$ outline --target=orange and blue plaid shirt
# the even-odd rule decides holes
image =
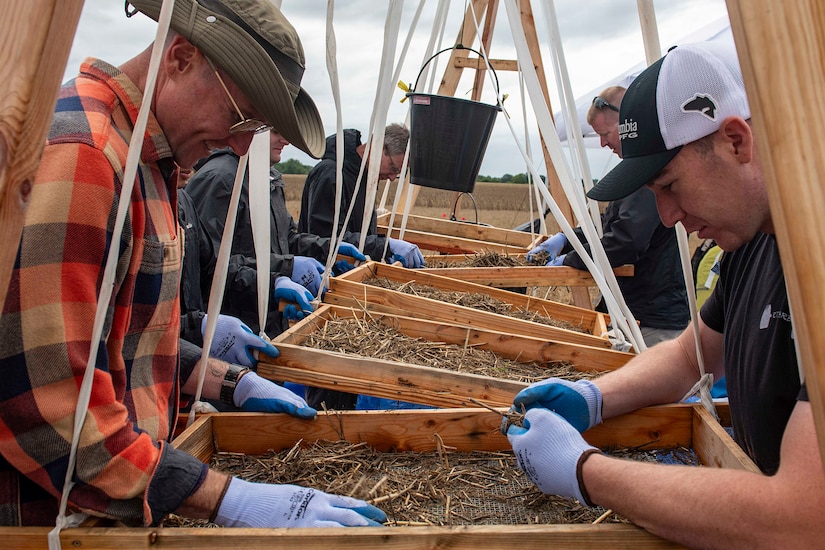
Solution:
[[[66,471],[77,399],[88,357],[97,301],[115,220],[129,143],[143,93],[117,68],[92,58],[82,65],[80,75],[62,87],[28,206],[21,241],[0,323],[0,453],[0,525],[53,525]],[[192,456],[176,450],[167,443],[172,434],[178,400],[179,274],[181,263],[176,208],[177,172],[170,147],[154,116],[150,115],[124,230],[115,250],[118,255],[116,276],[95,367],[93,390],[79,448],[69,507],[135,524],[153,525],[197,489],[205,475],[204,466]]]

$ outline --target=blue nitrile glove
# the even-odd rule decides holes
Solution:
[[[710,391],[713,398],[722,398],[727,397],[726,382],[725,375],[713,384]]]
[[[253,333],[247,325],[235,317],[221,314],[219,315],[209,353],[211,357],[231,363],[248,367],[256,366],[258,360],[254,358],[252,350],[258,350],[273,357],[278,357],[279,353],[274,346]],[[203,336],[205,332],[207,321],[207,315],[203,316],[201,330]]]
[[[516,411],[521,412],[523,408],[527,410],[538,407],[551,410],[562,416],[581,433],[602,422],[602,394],[598,387],[588,380],[581,380],[573,382],[557,378],[549,378],[532,384],[518,393],[514,399],[512,408]]]
[[[359,251],[357,247],[350,243],[342,242],[338,248],[338,253],[341,255],[348,256],[353,258],[357,261],[365,261],[367,260],[366,256]]]
[[[294,256],[292,273],[290,279],[294,282],[306,288],[313,296],[317,295],[322,281],[324,270],[324,265],[317,260],[311,257],[301,256]]]
[[[345,256],[352,257],[354,261],[362,262],[367,260],[367,257],[363,254],[353,245],[343,241],[339,246],[338,251],[339,254]],[[339,260],[334,263],[332,269],[333,275],[339,275],[349,271],[355,267],[354,263],[344,260]]]
[[[419,268],[425,266],[424,258],[418,246],[400,239],[389,238],[389,249],[392,254],[391,259],[393,262],[400,261],[403,267],[410,268]]]
[[[527,253],[527,262],[532,261],[533,255],[543,252],[548,253],[548,266],[549,264],[549,260],[554,260],[561,252],[568,242],[566,237],[563,232],[559,232],[550,237]]]
[[[256,483],[249,482],[233,477],[219,506],[215,519],[217,524],[227,527],[342,527],[379,526],[388,519],[383,511],[363,501],[348,497],[328,494],[314,489],[284,484],[280,485]]]
[[[314,308],[311,303],[314,297],[307,289],[286,277],[282,276],[276,279],[274,292],[273,295],[276,300],[283,300],[290,303],[286,306],[283,312],[284,317],[291,320],[301,320],[307,315],[313,312]]]
[[[355,410],[389,410],[412,409],[433,409],[433,406],[401,401],[396,399],[384,398],[360,394],[357,397]]]
[[[261,377],[254,372],[250,371],[243,375],[237,383],[232,396],[234,404],[245,411],[252,412],[279,413],[283,412],[299,418],[313,419],[318,412],[308,405],[306,401],[288,389]]]
[[[544,493],[574,498],[589,506],[593,505],[584,495],[577,474],[580,462],[598,449],[588,444],[576,430],[559,415],[549,410],[537,408],[527,411],[524,420],[524,426],[510,425],[507,435],[520,467],[536,486]]]
[[[563,266],[563,262],[565,257],[566,257],[566,254],[562,254],[560,255],[559,255],[554,259],[545,264],[547,265],[545,266]]]
[[[354,269],[354,265],[345,260],[339,260],[334,263],[332,269],[332,275],[337,276],[347,272]]]

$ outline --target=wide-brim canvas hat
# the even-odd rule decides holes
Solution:
[[[617,200],[629,195],[653,179],[679,152],[683,146],[714,133],[728,116],[738,116],[749,120],[750,110],[734,42],[716,41],[678,46],[642,72],[629,86],[620,105],[618,132],[621,140],[623,160],[588,191],[587,196],[595,200],[606,201]]]
[[[325,135],[320,115],[312,99],[300,85],[305,66],[302,44],[294,28],[270,0],[176,0],[170,23],[172,29],[187,39],[229,76],[243,92],[269,124],[293,145],[315,158],[321,158],[325,149]],[[136,9],[157,21],[164,0],[128,0]]]

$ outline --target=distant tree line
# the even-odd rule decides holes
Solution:
[[[506,173],[499,177],[480,175],[475,179],[479,182],[509,183],[520,184],[524,184],[528,183],[528,175],[525,173],[521,173],[514,175]],[[542,182],[546,182],[546,176],[541,175]]]
[[[275,168],[283,174],[306,174],[311,170],[312,166],[306,165],[295,159],[289,159],[275,164]],[[526,173],[521,173],[513,175],[505,172],[501,177],[496,177],[480,175],[476,178],[478,182],[510,183],[519,184],[525,184],[529,181]],[[546,181],[546,177],[541,175],[542,181]]]
[[[277,163],[274,165],[277,170],[283,174],[308,174],[308,173],[312,167],[302,163],[296,159],[289,159],[285,161]]]

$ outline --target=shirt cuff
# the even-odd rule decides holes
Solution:
[[[148,487],[146,502],[152,526],[158,525],[166,515],[173,512],[202,485],[209,469],[207,465],[203,463],[193,456],[177,449],[168,444],[164,444],[162,454],[156,470]]]

